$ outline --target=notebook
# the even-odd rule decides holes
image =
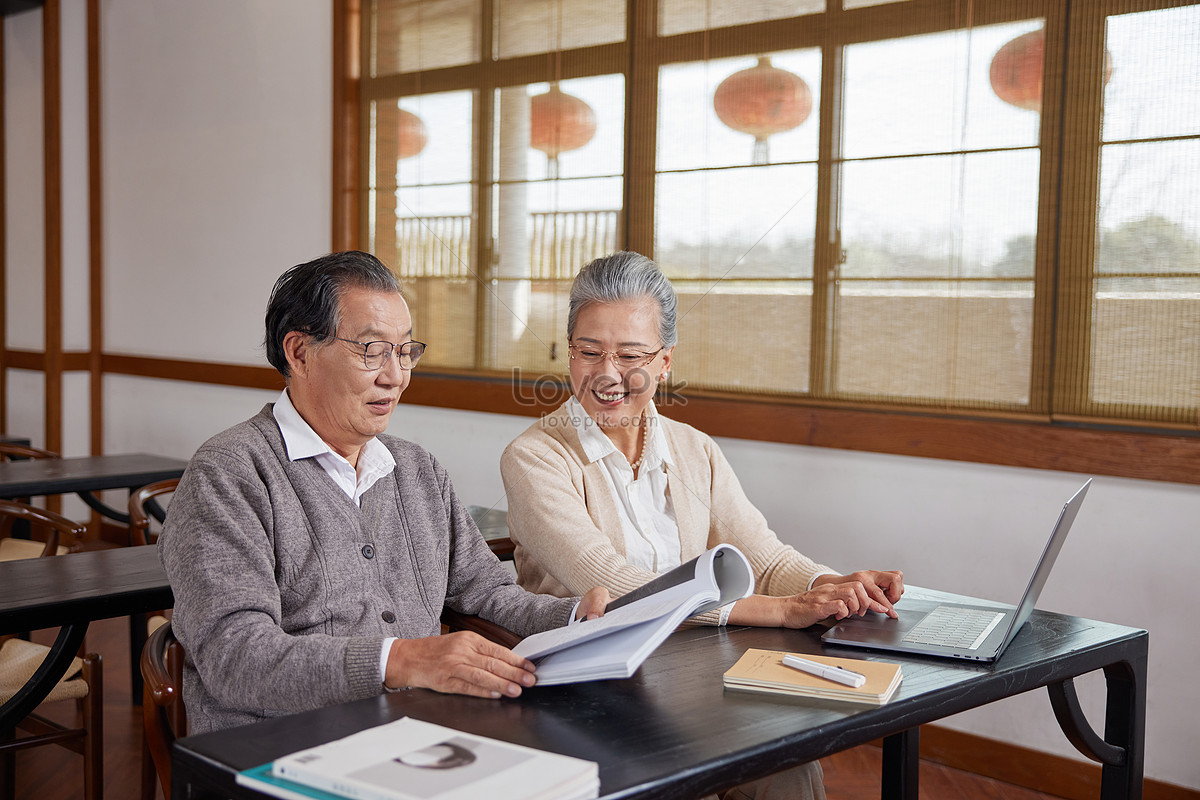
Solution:
[[[874,613],[842,620],[821,636],[825,643],[989,662],[998,658],[1030,616],[1090,486],[1090,478],[1065,504],[1017,606],[984,606],[903,598],[896,605],[898,619]]]

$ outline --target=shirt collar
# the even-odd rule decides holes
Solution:
[[[282,435],[289,460],[294,461],[326,454],[346,460],[330,448],[301,416],[292,403],[285,388],[274,405],[273,412]],[[364,445],[360,452],[357,472],[361,474],[387,472],[395,468],[395,461],[389,449],[373,436]]]
[[[595,420],[591,418],[578,400],[573,395],[567,402],[566,411],[568,418],[577,430],[582,448],[589,463],[597,461],[619,451]],[[646,442],[642,465],[647,468],[656,467],[659,463],[674,466],[654,404],[652,400],[646,407],[645,416],[648,425]]]
[[[653,400],[647,406],[646,413],[650,426],[647,431],[646,452],[642,463],[646,468],[657,467],[660,462],[672,468],[674,464],[667,443],[664,431],[664,427],[661,423],[662,418],[658,415]]]

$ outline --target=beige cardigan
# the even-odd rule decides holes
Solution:
[[[508,446],[501,457],[501,471],[508,502],[507,522],[515,547],[518,583],[529,591],[565,596],[579,595],[598,585],[606,586],[615,598],[655,578],[654,573],[626,563],[623,530],[615,500],[599,462],[589,462],[565,405],[532,425]],[[680,534],[681,564],[722,542],[734,545],[746,555],[755,573],[757,594],[783,596],[804,592],[815,575],[832,571],[779,541],[760,512],[751,504],[718,446],[711,438],[691,426],[658,416],[674,465],[668,467],[668,488]],[[694,620],[716,625],[720,612],[712,611]]]

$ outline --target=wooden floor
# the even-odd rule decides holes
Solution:
[[[105,797],[109,800],[136,800],[140,795],[141,707],[130,705],[128,627],[125,619],[99,621],[90,627],[86,643],[89,650],[103,654],[105,705],[104,711]],[[48,746],[17,754],[16,800],[82,800],[82,757],[61,748]],[[924,800],[1055,800],[1050,796],[924,761],[920,770],[920,797]],[[880,796],[881,750],[875,746],[862,746],[833,756],[822,761],[829,800],[873,800]],[[69,718],[74,703],[56,703]],[[38,633],[34,639],[48,643],[51,637]]]

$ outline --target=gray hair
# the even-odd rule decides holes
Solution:
[[[277,279],[267,306],[265,346],[268,361],[286,378],[290,377],[290,370],[283,346],[284,339],[291,330],[306,333],[321,341],[335,336],[339,322],[341,295],[345,289],[360,288],[383,292],[402,292],[396,276],[373,255],[358,250],[330,254],[291,268]]]
[[[677,311],[677,299],[671,283],[652,260],[636,252],[620,251],[596,259],[583,267],[574,280],[570,292],[567,327],[568,340],[572,337],[579,312],[592,303],[614,303],[643,298],[655,300],[659,310],[659,334],[663,347],[674,347],[678,338],[676,327]]]

